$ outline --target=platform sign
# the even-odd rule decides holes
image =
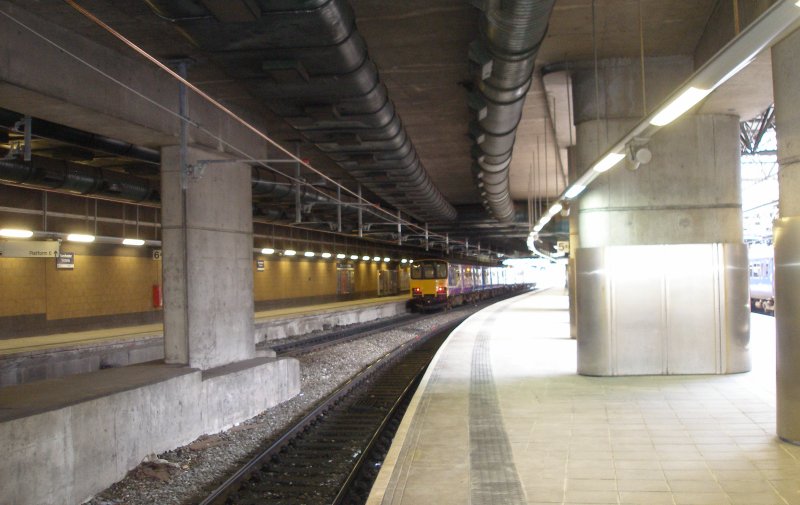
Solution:
[[[59,249],[59,241],[11,240],[0,240],[0,257],[23,258],[50,257],[57,257]]]
[[[161,260],[162,258],[162,250],[160,249],[153,249],[152,252],[152,259],[155,260]]]
[[[261,272],[265,271],[265,261],[263,260],[257,260],[257,271]]]
[[[60,270],[63,269],[70,270],[74,270],[74,253],[70,252],[65,252],[59,254],[56,258],[56,268]]]

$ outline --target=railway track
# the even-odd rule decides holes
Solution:
[[[370,323],[353,325],[344,329],[323,333],[306,338],[281,342],[270,346],[278,355],[285,356],[315,351],[331,345],[338,344],[351,340],[364,337],[370,334],[380,331],[386,331],[406,325],[423,317],[417,314],[406,314],[386,320],[380,320]]]
[[[355,504],[364,502],[380,464],[419,379],[438,348],[462,318],[408,343],[383,356],[345,384],[323,401],[309,414],[277,440],[238,471],[204,500],[200,505],[279,503],[285,505],[316,504]]]

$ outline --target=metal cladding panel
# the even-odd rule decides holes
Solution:
[[[613,366],[610,333],[610,292],[609,277],[605,268],[606,257],[604,248],[578,248],[576,252],[576,283],[574,292],[576,296],[578,309],[577,368],[579,374],[601,376],[612,375]]]
[[[749,370],[750,363],[747,345],[749,341],[746,250],[744,244],[682,244],[673,245],[616,246],[578,249],[576,254],[578,323],[578,372],[585,375],[645,375],[736,373]]]
[[[776,219],[774,226],[775,248],[775,306],[777,338],[777,432],[782,439],[800,443],[800,371],[800,294],[800,216]]]

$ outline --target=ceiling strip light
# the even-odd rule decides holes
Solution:
[[[29,238],[33,236],[33,232],[29,230],[15,229],[0,229],[0,236],[10,238]]]
[[[617,153],[615,152],[611,152],[595,164],[592,168],[595,172],[602,173],[607,171],[613,167],[625,158],[624,154]]]
[[[690,109],[706,97],[713,90],[709,89],[702,89],[694,87],[689,88],[663,108],[650,120],[650,124],[657,126],[664,126],[672,122]]]
[[[128,238],[124,238],[122,242],[123,245],[134,246],[140,246],[144,245],[145,241],[141,239]]]

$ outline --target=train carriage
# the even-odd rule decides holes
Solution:
[[[420,310],[449,307],[473,302],[500,294],[513,287],[505,283],[504,268],[459,263],[438,259],[426,259],[413,262],[410,269],[410,288],[413,307]]]

